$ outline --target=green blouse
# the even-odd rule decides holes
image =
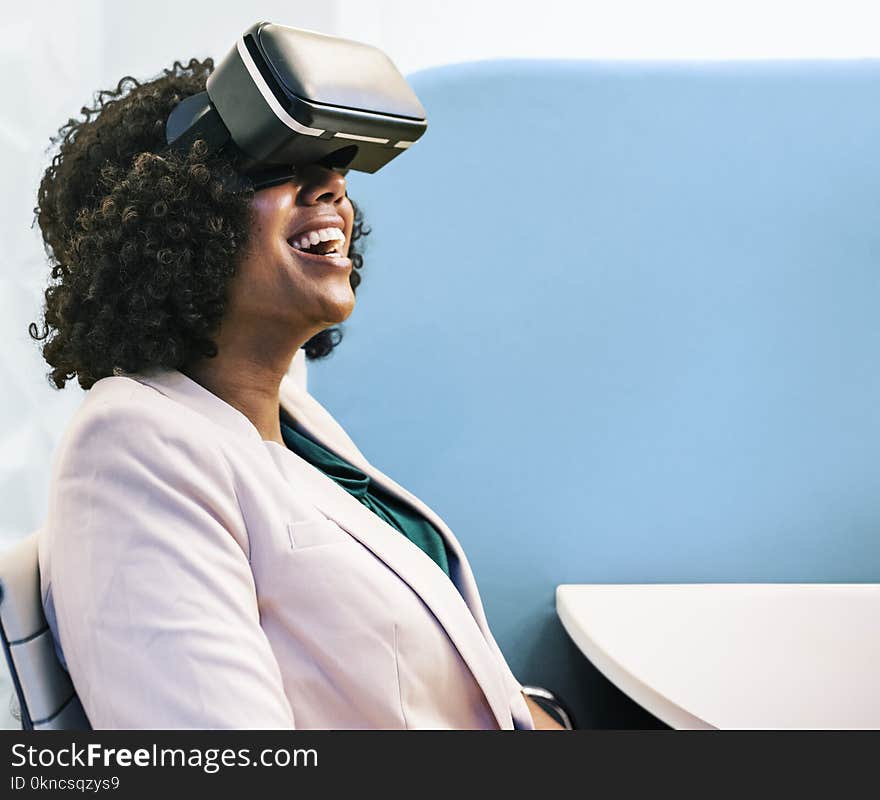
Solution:
[[[382,519],[395,528],[421,549],[449,576],[449,561],[444,540],[437,530],[420,514],[408,505],[373,482],[365,473],[290,426],[282,415],[280,419],[282,437],[287,447],[296,454],[320,470]]]

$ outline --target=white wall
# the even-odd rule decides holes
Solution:
[[[362,39],[385,49],[405,73],[440,63],[490,58],[705,59],[800,58],[854,58],[880,55],[880,39],[877,35],[880,6],[866,0],[817,1],[813,0],[619,0],[543,0],[539,2],[459,0],[432,3],[403,0],[370,0],[363,2],[338,2],[336,22],[339,35]]]
[[[66,422],[83,397],[75,382],[61,393],[49,387],[37,344],[27,336],[27,323],[38,320],[48,270],[35,227],[31,229],[38,181],[50,157],[45,151],[52,133],[90,99],[95,89],[112,87],[126,73],[145,79],[178,59],[210,55],[219,60],[242,30],[260,18],[360,39],[384,48],[405,73],[447,62],[502,57],[555,58],[767,58],[880,56],[877,8],[866,1],[811,2],[740,0],[733,2],[623,0],[523,3],[508,1],[447,0],[441,4],[405,0],[325,0],[318,2],[268,0],[253,5],[225,0],[155,0],[148,4],[123,3],[114,0],[6,4],[0,15],[0,165],[3,175],[0,232],[6,256],[0,263],[0,359],[4,389],[0,394],[0,547],[38,527],[44,514],[51,456]],[[0,675],[0,726],[14,724],[3,716],[9,689]]]

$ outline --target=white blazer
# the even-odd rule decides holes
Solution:
[[[231,729],[532,729],[534,725],[520,689],[490,631],[470,566],[457,539],[436,513],[369,463],[332,416],[289,375],[280,384],[280,403],[302,430],[367,473],[373,481],[410,503],[440,530],[449,551],[452,582],[429,556],[330,479],[281,444],[265,440],[244,414],[177,370],[111,376],[96,382],[71,420],[53,456],[47,519],[38,543],[44,609],[83,706],[94,729],[226,728]]]

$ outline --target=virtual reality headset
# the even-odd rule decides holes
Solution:
[[[387,55],[373,46],[316,32],[261,22],[250,27],[207,79],[205,91],[185,99],[174,108],[165,124],[168,147],[186,152],[196,139],[205,139],[211,153],[223,147],[239,151],[238,171],[258,189],[286,182],[304,165],[318,163],[346,174],[350,170],[374,173],[416,142],[427,129],[426,113],[411,87]]]

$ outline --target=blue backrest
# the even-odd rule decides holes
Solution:
[[[310,390],[332,410],[375,464],[427,501],[451,524],[473,563],[491,625],[518,678],[581,696],[553,608],[556,584],[599,582],[839,582],[880,580],[880,62],[712,64],[602,63],[579,61],[495,61],[442,67],[410,76],[429,116],[429,132],[412,150],[374,176],[349,173],[349,189],[371,223],[362,288],[342,346],[327,362],[310,366]]]

